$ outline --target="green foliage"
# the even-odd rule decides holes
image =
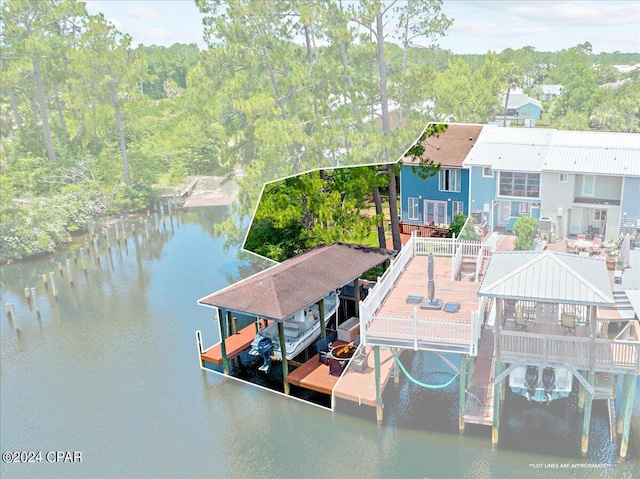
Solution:
[[[514,223],[514,228],[516,236],[515,245],[515,250],[522,250],[526,251],[531,250],[536,231],[538,221],[534,218],[529,216],[522,216]]]
[[[449,225],[449,230],[448,237],[453,237],[454,233],[456,238],[458,238],[464,226],[467,216],[463,214],[459,213],[455,215],[455,216]]]
[[[459,233],[457,237],[463,241],[480,241],[481,239],[480,235],[477,234],[474,227],[477,223],[477,221],[472,215],[466,219],[466,224]]]

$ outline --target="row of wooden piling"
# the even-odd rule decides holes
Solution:
[[[92,247],[96,265],[100,266],[100,232],[104,235],[105,245],[110,256],[112,245],[111,236],[109,228],[98,230],[92,216],[87,223],[87,233],[88,237],[85,246],[71,252],[71,258],[67,258],[64,263],[60,262],[56,264],[57,270],[61,277],[67,276],[70,287],[74,288],[75,280],[72,263],[76,268],[80,267],[87,276]],[[153,216],[150,210],[147,211],[147,217],[138,219],[145,239],[150,242],[154,231],[159,234],[162,226],[166,230],[164,205],[155,205]],[[118,247],[123,245],[127,248],[128,234],[124,218],[114,223],[115,240]],[[55,300],[59,298],[55,271],[41,274],[41,279],[45,289],[50,290]],[[30,308],[34,309],[38,319],[41,319],[41,313],[38,303],[35,287],[24,287],[24,295]],[[14,303],[4,303],[5,313],[12,326],[19,332],[18,319]],[[167,206],[170,217],[171,230],[173,231],[173,220],[171,215],[175,212],[179,203],[177,199],[171,198]],[[131,233],[133,237],[137,238],[136,223],[131,222]],[[151,223],[152,217],[154,222],[152,228]],[[133,240],[137,243],[137,239]]]

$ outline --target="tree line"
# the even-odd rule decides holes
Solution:
[[[612,69],[613,60],[638,61],[638,56],[593,54],[588,43],[557,53],[536,52],[532,47],[478,56],[456,56],[436,46],[454,20],[441,13],[441,0],[376,1],[364,0],[349,2],[318,0],[265,2],[257,0],[197,0],[208,48],[201,51],[195,45],[133,46],[131,38],[100,15],[88,15],[84,3],[71,0],[9,0],[2,3],[0,122],[2,130],[0,256],[12,257],[51,249],[85,226],[89,214],[117,214],[146,207],[154,199],[153,186],[176,184],[189,175],[225,174],[242,167],[241,200],[235,207],[237,215],[252,215],[264,182],[323,167],[393,163],[414,141],[429,120],[483,123],[503,110],[501,96],[510,84],[526,76],[548,83],[562,83],[567,91],[553,106],[553,123],[561,128],[638,130],[638,75],[617,89],[598,88],[598,84],[623,77]],[[386,190],[391,208],[395,208],[395,170],[385,166],[386,183],[373,185],[374,198]],[[224,227],[229,238],[239,240],[237,226],[230,222]],[[596,57],[602,66],[592,68]],[[399,243],[397,230],[392,238]]]

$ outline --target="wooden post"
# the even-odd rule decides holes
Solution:
[[[44,274],[42,274],[42,281],[45,287],[45,289],[48,289],[48,281],[46,273]]]
[[[492,435],[492,445],[497,446],[499,442],[500,412],[501,407],[500,394],[500,382],[494,382],[493,406],[494,412],[493,416]],[[494,378],[500,374],[502,370],[502,363],[496,359],[494,366]]]
[[[68,280],[71,286],[73,286],[74,282],[71,266],[71,262],[70,259],[66,259],[67,275],[68,273]]]
[[[72,250],[72,258],[75,265],[77,265],[77,253],[75,249],[73,252]]]
[[[10,303],[5,303],[4,306],[5,311],[7,318],[10,322],[12,322],[12,318],[11,307]]]
[[[12,303],[10,303],[11,318],[14,328],[17,332],[21,332],[19,330],[18,321],[18,317],[15,309],[15,305]]]
[[[381,391],[380,380],[381,374],[380,355],[379,346],[373,346],[374,358],[374,373],[376,393],[376,419],[379,426],[383,424],[383,407],[381,395]]]
[[[61,277],[64,277],[64,272],[63,270],[62,263],[60,262],[57,263],[59,273]]]
[[[57,289],[55,283],[55,276],[53,272],[50,272],[50,280],[52,292],[56,301],[58,298],[58,294]]]
[[[464,418],[466,406],[466,392],[467,370],[467,355],[460,355],[459,376],[459,432],[463,434],[465,427],[465,422]]]
[[[30,290],[27,286],[24,290],[25,298],[26,298],[29,305],[29,306],[33,305],[31,303]]]
[[[223,372],[227,376],[229,373],[229,368],[226,351],[225,336],[225,330],[224,326],[225,318],[224,310],[218,308],[219,329],[221,341],[220,345],[221,347],[222,362]]]
[[[30,291],[31,296],[34,308],[36,312],[37,317],[40,318],[41,316],[41,314],[37,303],[36,292],[35,288],[33,286]]]
[[[238,319],[237,317],[233,317],[232,319],[232,323],[233,329],[232,327],[233,334],[237,334],[238,332]]]
[[[156,233],[159,233],[160,231],[159,224],[159,220],[158,213],[156,212],[154,212],[154,216],[155,226]]]
[[[80,250],[81,264],[84,272],[87,273],[87,269],[86,262],[85,252],[84,248],[81,248]]]
[[[628,445],[633,408],[633,406],[637,380],[635,375],[631,374],[625,374],[624,377],[623,387],[624,401],[624,407],[620,414],[623,420],[622,436],[620,450],[620,458],[626,458],[628,449]]]
[[[202,360],[202,355],[204,351],[202,342],[201,331],[197,329],[196,334],[196,338],[198,350],[198,357],[201,369],[205,368],[205,363],[203,359]]]
[[[359,282],[359,278],[354,279],[354,290],[355,312],[355,317],[360,317],[359,307],[360,297]]]
[[[578,383],[578,407],[579,411],[584,411],[585,399],[585,391],[586,391],[583,385],[579,382]]]
[[[623,373],[622,378],[623,382],[623,386],[620,408],[621,413],[617,421],[617,425],[616,430],[617,436],[621,438],[624,424],[622,411],[625,411],[626,403],[628,396],[626,393],[625,387],[627,387],[627,383],[625,381],[626,377]]]
[[[319,317],[321,332],[321,339],[326,339],[326,328],[325,315],[324,302],[324,298],[317,303],[318,304],[319,312]],[[336,316],[336,323],[337,321],[337,314]]]
[[[397,362],[394,360],[393,366],[394,382],[395,387],[398,387],[400,383],[400,371],[398,367]],[[399,357],[399,349],[395,347],[395,352],[397,357]]]
[[[589,433],[590,427],[592,406],[593,398],[593,394],[591,394],[587,391],[585,391],[585,406],[584,411],[582,432],[581,447],[581,454],[586,457],[588,451]],[[587,379],[590,385],[593,387],[595,383],[595,373],[591,371],[588,374]]]
[[[281,355],[282,359],[282,372],[283,380],[284,394],[289,395],[290,391],[289,384],[286,379],[289,372],[288,366],[288,362],[286,356],[286,341],[284,331],[284,325],[282,321],[278,321],[278,329]]]

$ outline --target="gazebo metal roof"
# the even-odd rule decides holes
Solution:
[[[548,250],[541,253],[532,251],[496,253],[492,255],[480,288],[478,292],[479,296],[486,296],[535,301],[602,306],[613,306],[615,302],[606,265],[601,259],[554,252]]]
[[[282,320],[300,310],[317,302],[333,290],[340,288],[352,281],[368,270],[395,255],[395,251],[378,248],[342,243],[317,247],[198,300],[199,304],[275,320]]]

